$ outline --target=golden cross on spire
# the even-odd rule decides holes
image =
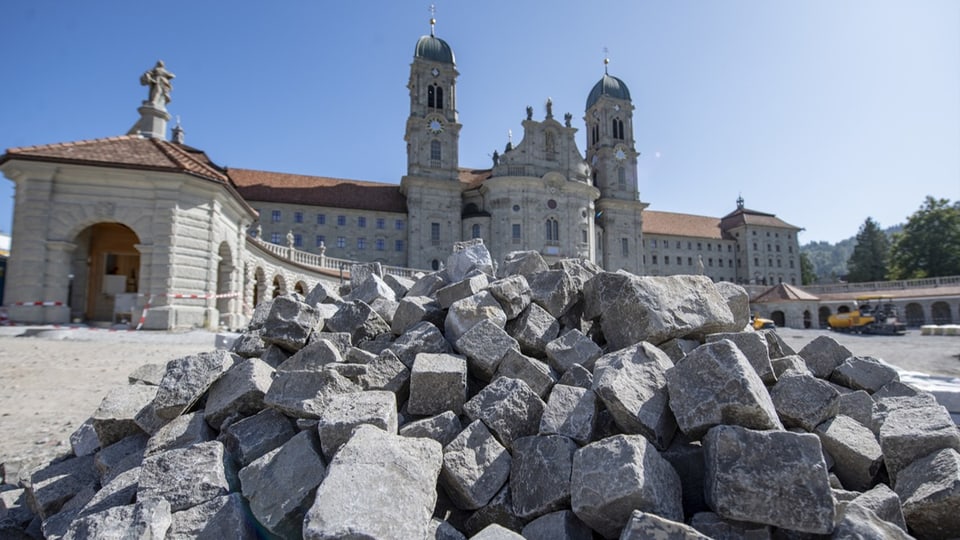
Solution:
[[[434,4],[431,4],[429,9],[430,9],[431,16],[430,20],[431,32],[431,36],[435,36],[435,26],[436,22],[435,15],[436,8]]]
[[[604,55],[604,59],[603,61],[604,65],[605,75],[608,74],[608,65],[610,61],[608,55],[609,51],[607,47],[605,45],[603,48]]]

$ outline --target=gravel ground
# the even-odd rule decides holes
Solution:
[[[172,359],[215,349],[216,334],[204,331],[182,332],[115,332],[85,329],[58,329],[31,327],[0,327],[0,463],[7,462],[7,472],[31,463],[41,463],[59,454],[69,452],[68,438],[96,409],[104,395],[114,386],[127,384],[127,374],[145,363],[165,363]],[[778,329],[784,340],[798,352],[808,343],[820,335],[830,335],[846,346],[853,354],[880,358],[902,369],[946,377],[957,377],[960,386],[960,337],[944,336],[921,336],[918,330],[903,336],[861,336],[832,333],[828,331]]]

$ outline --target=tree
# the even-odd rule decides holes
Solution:
[[[807,285],[816,283],[818,277],[815,271],[814,265],[810,259],[809,255],[805,252],[801,252],[800,257],[801,279],[802,285]]]
[[[891,279],[906,279],[960,275],[960,200],[951,204],[948,199],[937,199],[928,195],[921,208],[909,217],[901,233],[895,235],[891,253],[890,275]]]
[[[847,281],[856,282],[881,281],[887,278],[888,270],[888,262],[890,247],[890,242],[886,235],[872,218],[868,217],[860,229],[856,237],[856,244],[847,262],[848,274]]]

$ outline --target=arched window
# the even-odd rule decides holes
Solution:
[[[626,189],[626,170],[622,167],[618,167],[617,171],[618,185],[619,189]]]
[[[599,135],[599,124],[594,124],[592,128],[592,132],[593,138],[592,144],[596,145],[599,141],[600,136]]]
[[[623,121],[617,117],[612,120],[612,135],[615,139],[624,140],[624,130]]]
[[[554,218],[548,218],[545,223],[546,237],[547,243],[559,243],[559,225],[558,221]]]
[[[480,238],[481,236],[481,226],[478,224],[474,224],[472,227],[472,235],[471,233],[472,238]]]
[[[443,91],[441,87],[435,84],[433,84],[427,87],[427,104],[429,108],[439,109],[443,109]]]
[[[440,141],[436,140],[432,140],[430,144],[430,154],[431,166],[436,167],[440,167],[442,158],[442,146]]]

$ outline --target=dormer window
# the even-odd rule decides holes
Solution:
[[[428,108],[439,109],[443,109],[443,90],[439,85],[433,84],[428,86],[427,91],[427,102]]]

